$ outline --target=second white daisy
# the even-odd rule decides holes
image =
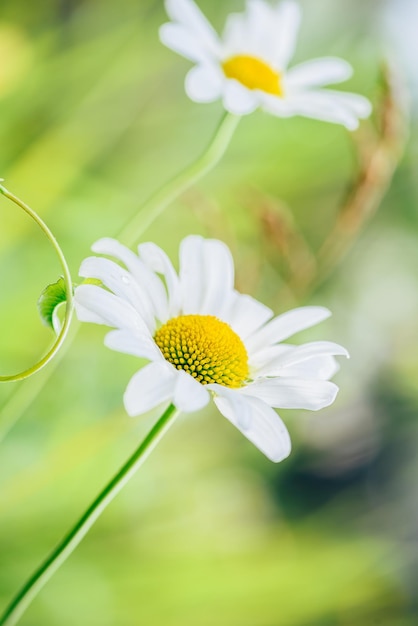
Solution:
[[[114,239],[101,239],[92,246],[95,252],[113,257],[124,266],[106,258],[90,257],[83,262],[80,271],[81,276],[100,280],[103,286],[88,284],[78,287],[75,294],[76,310],[80,320],[115,327],[106,335],[105,344],[110,348],[151,361],[137,372],[129,383],[124,396],[125,409],[133,416],[142,414],[158,406],[171,403],[184,412],[193,412],[205,406],[212,396],[220,412],[272,461],[282,461],[291,451],[290,439],[286,427],[272,407],[318,410],[332,404],[339,388],[328,380],[337,370],[334,355],[349,356],[343,347],[332,342],[320,341],[297,346],[281,343],[294,334],[318,323],[331,315],[327,309],[320,307],[305,307],[293,310],[274,318],[272,310],[249,296],[238,293],[234,288],[234,264],[229,250],[222,242],[190,236],[183,240],[180,249],[180,270],[178,275],[165,253],[152,242],[138,246],[139,257]]]
[[[228,15],[222,38],[217,34],[193,0],[166,0],[165,7],[172,22],[163,25],[160,30],[161,41],[167,46],[196,64],[187,74],[185,88],[190,98],[197,102],[208,102],[221,99],[226,110],[237,115],[249,114],[259,107],[275,115],[285,117],[301,115],[343,125],[352,130],[357,128],[359,119],[369,116],[372,107],[367,99],[357,94],[321,89],[325,85],[334,84],[347,80],[352,74],[352,67],[345,60],[330,57],[312,60],[288,69],[288,64],[293,55],[301,16],[300,8],[296,3],[288,0],[273,6],[263,0],[248,0],[245,13]]]

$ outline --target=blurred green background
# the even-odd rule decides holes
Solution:
[[[390,188],[372,219],[402,145],[401,84],[395,81],[391,93],[381,74],[381,57],[389,56],[396,73],[405,78],[415,43],[407,37],[414,1],[304,0],[304,20],[295,61],[326,55],[342,56],[354,64],[355,77],[342,88],[364,93],[374,101],[375,117],[352,136],[341,127],[305,119],[277,119],[259,112],[243,119],[221,165],[165,212],[143,236],[163,246],[176,263],[179,240],[190,232],[223,238],[231,247],[236,261],[238,287],[281,312],[292,306],[313,303],[330,307],[333,318],[297,339],[330,339],[348,346],[352,357],[335,377],[342,390],[334,406],[320,412],[282,411],[294,443],[292,457],[277,466],[269,462],[212,408],[181,419],[71,557],[38,596],[20,623],[27,626],[408,626],[418,623],[418,508],[417,335],[417,148],[411,140]],[[115,235],[154,190],[194,159],[207,144],[222,114],[221,104],[196,105],[185,97],[182,80],[190,64],[158,44],[158,26],[166,20],[161,0],[37,0],[2,0],[0,16],[0,172],[8,188],[31,204],[47,222],[62,245],[74,275],[96,238]],[[0,611],[141,440],[156,416],[129,420],[122,407],[122,392],[139,365],[136,359],[103,348],[104,328],[85,325],[57,368],[49,367],[27,382],[0,386]],[[42,232],[13,205],[0,197],[0,339],[1,375],[30,366],[53,340],[37,316],[36,301],[43,288],[58,277],[61,269]],[[241,0],[200,0],[200,6],[220,30],[228,12],[243,8]],[[415,88],[411,83],[412,134]]]

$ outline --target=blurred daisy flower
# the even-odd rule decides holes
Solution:
[[[182,241],[180,248],[180,270],[177,274],[166,254],[154,243],[139,244],[137,255],[114,239],[107,238],[97,241],[92,248],[94,252],[113,257],[116,261],[101,257],[90,257],[84,260],[79,271],[82,277],[99,280],[102,284],[85,284],[77,287],[75,297],[77,314],[80,320],[115,327],[105,336],[105,345],[112,349],[151,361],[132,376],[124,395],[124,405],[129,415],[134,416],[145,413],[160,405],[172,403],[182,412],[192,412],[203,408],[212,397],[220,412],[272,461],[279,462],[289,455],[291,446],[287,429],[274,408],[317,410],[332,404],[339,388],[328,379],[338,370],[334,355],[349,355],[344,348],[332,342],[320,341],[298,345],[284,343],[289,337],[326,319],[330,314],[326,308],[310,306],[295,309],[274,318],[272,310],[249,296],[238,293],[234,288],[234,263],[228,247],[219,240],[206,240],[199,236],[189,236]]]
[[[211,102],[221,98],[226,111],[238,115],[249,114],[259,107],[272,114],[284,117],[299,115],[340,124],[352,130],[358,127],[358,119],[368,117],[371,111],[370,101],[358,94],[320,89],[324,86],[347,80],[352,74],[352,67],[344,60],[332,57],[311,60],[287,70],[288,64],[294,52],[301,15],[299,5],[291,1],[285,1],[273,6],[263,0],[248,0],[245,13],[233,13],[228,16],[222,37],[219,36],[192,0],[166,0],[165,7],[172,22],[163,25],[160,30],[161,41],[168,47],[196,64],[186,76],[185,88],[188,95],[194,102]]]

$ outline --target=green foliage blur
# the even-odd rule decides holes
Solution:
[[[218,237],[230,244],[237,265],[238,286],[280,312],[309,302],[330,307],[334,317],[300,339],[331,339],[348,347],[352,356],[335,378],[341,389],[335,405],[318,413],[281,411],[294,441],[292,457],[277,466],[269,462],[212,408],[181,418],[122,494],[115,500],[72,556],[46,586],[21,620],[22,626],[408,626],[418,623],[417,560],[418,496],[416,487],[418,427],[417,270],[417,153],[411,141],[379,210],[351,233],[345,230],[322,274],[319,254],[342,209],[366,180],[358,175],[361,159],[369,160],[379,140],[379,113],[382,103],[383,2],[304,0],[305,15],[295,62],[318,56],[342,56],[354,64],[355,76],[342,87],[371,97],[376,113],[353,137],[342,127],[300,118],[280,119],[258,112],[243,119],[221,164],[166,211],[143,236],[163,246],[175,262],[179,241],[191,232]],[[158,26],[166,20],[162,0],[2,0],[0,15],[0,174],[8,188],[36,209],[60,241],[75,276],[92,243],[101,236],[114,236],[154,190],[195,159],[209,142],[222,114],[221,104],[199,105],[187,100],[182,83],[190,64],[158,43]],[[2,384],[0,393],[0,611],[138,444],[157,415],[130,420],[123,410],[122,395],[128,380],[140,365],[136,359],[103,348],[104,328],[85,325],[56,370],[49,367],[24,383]],[[54,340],[39,318],[35,304],[44,287],[60,276],[60,266],[41,231],[16,207],[0,196],[0,374],[12,373],[31,365]],[[229,12],[244,8],[241,0],[200,0],[199,4],[218,29]],[[383,178],[367,177],[365,190],[380,195],[391,178],[383,163]],[[385,158],[396,161],[404,132],[396,127]],[[402,100],[401,87],[396,84],[392,96]]]

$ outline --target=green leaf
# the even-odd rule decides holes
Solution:
[[[58,335],[60,328],[60,323],[55,311],[59,305],[67,301],[67,294],[63,277],[60,277],[56,282],[48,285],[44,290],[40,296],[37,304],[39,313],[44,324],[54,330]]]

